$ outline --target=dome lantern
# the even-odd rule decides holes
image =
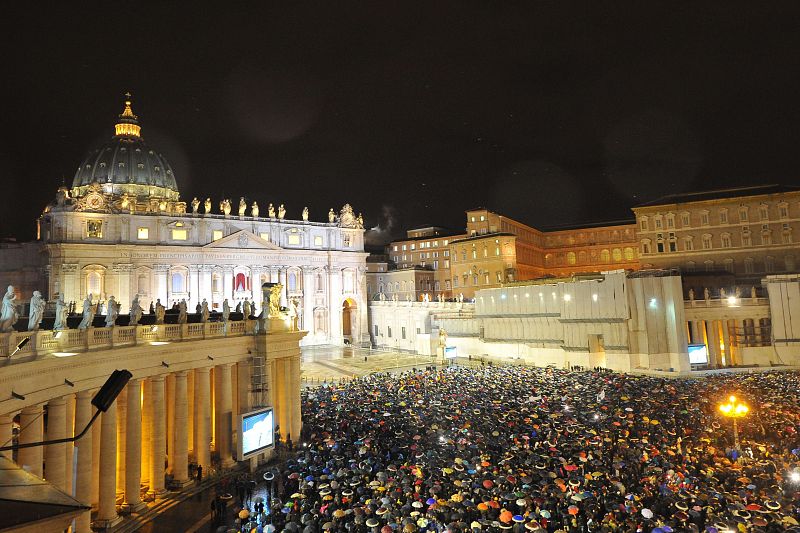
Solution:
[[[125,106],[123,111],[119,116],[119,121],[115,126],[115,132],[116,136],[125,135],[140,137],[141,128],[138,124],[138,117],[133,113],[131,105],[131,95],[128,91],[125,95]]]

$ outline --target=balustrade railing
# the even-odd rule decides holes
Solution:
[[[98,328],[91,327],[84,330],[40,330],[36,331],[0,333],[0,357],[14,354],[15,358],[26,356],[65,352],[77,352],[156,342],[169,342],[250,335],[254,334],[256,321],[250,320],[183,324],[172,324],[102,327]],[[28,342],[21,346],[25,338],[30,338]]]

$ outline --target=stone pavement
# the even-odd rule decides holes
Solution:
[[[303,348],[301,372],[303,384],[307,386],[313,386],[325,381],[335,381],[346,380],[372,373],[403,368],[422,367],[435,363],[432,357],[403,352],[399,352],[388,350],[375,350],[352,347]]]

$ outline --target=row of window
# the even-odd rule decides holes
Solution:
[[[492,277],[489,272],[485,272],[481,275],[474,273],[470,274],[465,272],[462,276],[462,286],[466,288],[471,280],[473,286],[477,286],[480,284],[489,285],[493,283],[504,283],[504,278],[503,273],[498,270],[493,278],[497,281],[492,281]],[[452,281],[453,283],[453,287],[459,287],[459,276],[454,276]],[[513,281],[513,276],[509,274],[509,278],[508,281]]]
[[[672,212],[665,215],[659,214],[652,216],[654,230],[676,228],[676,215]],[[739,223],[747,223],[751,221],[749,207],[745,206],[740,206],[737,211]],[[716,211],[717,223],[723,225],[729,223],[729,211],[726,207]],[[778,219],[784,219],[789,218],[789,203],[783,202],[777,205]],[[769,221],[769,206],[766,204],[761,204],[758,208],[758,221]],[[699,211],[699,224],[702,226],[707,226],[711,224],[711,212],[707,210]],[[681,227],[684,228],[692,227],[692,217],[690,212],[682,212],[680,215]],[[639,229],[647,232],[650,228],[650,217],[646,216],[642,216],[639,220]]]
[[[96,220],[88,220],[86,228],[86,236],[90,238],[103,238],[103,225],[102,221]],[[184,241],[188,240],[188,230],[182,227],[182,223],[178,222],[175,228],[171,228],[170,237],[172,241]],[[137,227],[137,240],[149,240],[149,227]],[[290,233],[287,238],[288,245],[301,245],[301,235],[298,233]],[[212,230],[212,241],[216,241],[222,239],[224,235],[222,230]],[[319,247],[324,246],[324,240],[322,236],[316,235],[313,240],[313,245]],[[259,237],[265,241],[270,242],[271,238],[269,233],[259,233]],[[344,233],[344,246],[350,247],[350,235]]]
[[[775,258],[771,256],[764,257],[764,267],[762,271],[766,273],[772,273],[776,272],[776,263]],[[748,257],[744,259],[742,263],[746,274],[752,274],[756,272],[756,259]],[[792,272],[796,271],[796,261],[795,256],[791,255],[784,256],[784,263],[785,271]],[[722,268],[731,273],[735,273],[735,260],[730,257],[722,261]],[[707,260],[702,263],[703,270],[708,272],[715,271],[719,266],[712,260]],[[686,265],[686,272],[692,272],[698,271],[699,265],[693,261],[689,261]]]
[[[403,251],[411,250],[415,250],[417,246],[417,243],[410,243],[412,244],[393,245],[393,251],[397,252],[401,249]],[[419,243],[419,248],[422,249],[434,247],[439,247],[439,240],[434,241],[424,241]],[[450,240],[443,240],[443,246],[447,246]]]
[[[630,247],[623,248],[625,249],[615,248],[611,250],[605,249],[601,250],[599,256],[599,264],[607,264],[612,262],[622,262],[624,257],[624,261],[632,261],[636,259],[636,254],[634,249]],[[548,254],[545,255],[545,266],[552,266],[555,264],[561,264],[565,258],[568,265],[585,264],[589,261],[589,254],[585,251],[581,251],[576,254],[575,252],[567,252],[564,256],[560,255]]]
[[[674,233],[670,232],[665,240],[661,234],[657,234],[655,249],[657,253],[672,252],[678,251],[678,240]],[[775,243],[770,229],[765,229],[760,232],[760,237],[759,241],[760,245],[771,245]],[[701,238],[701,245],[703,250],[707,250],[714,249],[714,236],[711,234],[704,234]],[[721,248],[732,248],[733,244],[732,235],[729,233],[721,233],[719,241]],[[753,246],[752,233],[748,230],[741,233],[741,247],[749,247]],[[791,230],[787,224],[781,235],[781,244],[791,244],[793,241]],[[695,249],[694,240],[692,236],[682,237],[683,247],[683,251],[692,251]],[[642,239],[642,253],[647,254],[652,253],[652,241],[649,239]]]
[[[379,327],[378,325],[374,325],[373,333],[376,338],[381,336]],[[406,328],[404,325],[401,329],[401,339],[404,340],[406,339]],[[392,338],[392,330],[391,326],[387,326],[387,337]],[[420,328],[417,328],[417,334],[421,333],[420,332]]]

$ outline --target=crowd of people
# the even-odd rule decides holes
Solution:
[[[266,530],[312,533],[325,530],[380,533],[426,531],[603,532],[738,531],[747,532],[800,531],[800,372],[769,372],[720,375],[698,379],[671,379],[600,372],[518,367],[452,368],[366,376],[343,385],[306,389],[303,394],[304,432],[295,456],[284,467]],[[733,393],[750,405],[749,415],[739,421],[740,449],[735,449],[731,424],[716,407]]]

